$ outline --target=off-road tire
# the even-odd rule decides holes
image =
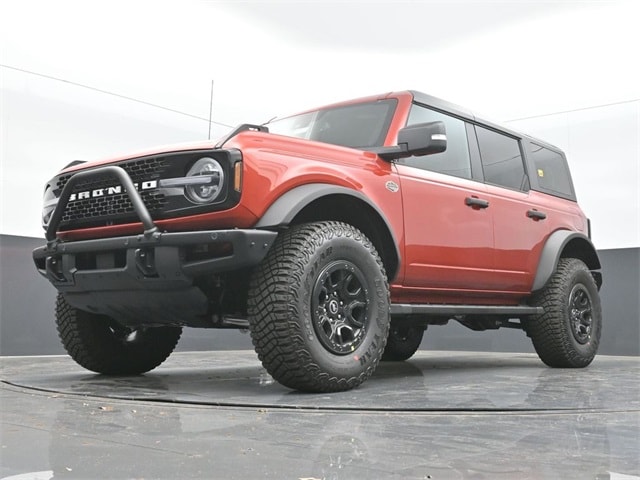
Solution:
[[[559,261],[557,269],[542,290],[533,296],[531,305],[544,307],[543,315],[533,316],[524,323],[525,331],[532,340],[533,345],[541,360],[550,367],[563,368],[580,368],[589,365],[595,356],[599,345],[602,325],[601,305],[597,286],[587,267],[581,260],[573,258],[563,258]]]
[[[267,371],[277,381],[290,388],[310,392],[331,392],[348,390],[359,385],[372,375],[378,364],[384,350],[389,328],[390,314],[389,288],[382,261],[369,239],[353,226],[338,222],[319,222],[295,226],[279,235],[267,256],[252,275],[248,297],[248,313],[252,340],[259,358]]]
[[[396,325],[392,324],[389,333],[386,346],[382,357],[382,361],[403,361],[407,360],[413,356],[419,348],[424,335],[425,327],[400,324]]]
[[[56,321],[58,333],[64,347],[69,354],[79,365],[94,372],[109,375],[134,375],[150,371],[162,363],[173,351],[181,335],[182,327],[159,327],[131,329],[124,327],[109,317],[80,310],[70,305],[62,294],[58,294],[56,305]]]

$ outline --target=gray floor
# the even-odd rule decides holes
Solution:
[[[229,352],[175,353],[163,366],[144,376],[112,378],[90,374],[65,357],[0,357],[1,373],[0,398],[2,410],[0,478],[33,479],[68,478],[97,478],[352,479],[640,479],[640,358],[599,356],[587,370],[559,370],[547,368],[532,354],[420,352],[408,362],[382,364],[372,378],[355,391],[326,395],[299,394],[272,382],[251,351]]]

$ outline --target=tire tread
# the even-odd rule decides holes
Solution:
[[[347,378],[328,375],[314,360],[305,343],[299,322],[300,314],[293,299],[297,297],[297,286],[303,283],[302,274],[304,267],[324,240],[337,236],[351,236],[368,250],[382,272],[387,295],[389,290],[382,262],[372,243],[358,230],[350,225],[338,222],[319,222],[296,226],[280,235],[267,256],[254,274],[249,288],[248,303],[251,337],[257,354],[263,365],[273,378],[285,386],[298,390],[314,392],[331,392],[347,390],[359,385],[372,375],[384,350],[387,332],[376,353],[374,362],[357,375]]]
[[[531,337],[534,347],[540,358],[546,365],[556,368],[581,368],[589,365],[595,356],[600,339],[601,309],[596,285],[586,266],[581,260],[573,258],[560,258],[557,269],[543,289],[532,297],[532,305],[544,307],[544,313],[533,317],[525,323],[525,332]],[[566,299],[567,291],[573,283],[577,275],[584,277],[584,282],[596,295],[592,295],[594,330],[588,348],[577,348],[569,324]]]
[[[138,332],[141,338],[133,342],[123,342],[118,340],[108,327],[110,318],[80,310],[70,305],[62,294],[58,294],[56,302],[56,321],[59,338],[69,355],[80,365],[89,370],[106,375],[131,375],[145,373],[159,366],[173,351],[181,335],[181,327],[155,327]]]

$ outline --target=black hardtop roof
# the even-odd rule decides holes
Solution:
[[[507,133],[513,136],[525,139],[560,152],[564,155],[564,152],[558,147],[543,140],[512,129],[504,125],[480,117],[467,108],[455,104],[439,98],[414,90],[409,90],[416,102],[449,113],[453,115],[490,128]]]

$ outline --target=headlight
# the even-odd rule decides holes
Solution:
[[[186,197],[191,201],[198,204],[206,204],[211,203],[217,199],[223,189],[224,181],[224,172],[222,167],[218,161],[209,157],[205,157],[198,160],[187,173],[185,192]]]
[[[47,229],[49,222],[58,202],[58,198],[56,198],[51,187],[48,184],[45,190],[43,201],[42,218],[42,225],[45,230]]]

